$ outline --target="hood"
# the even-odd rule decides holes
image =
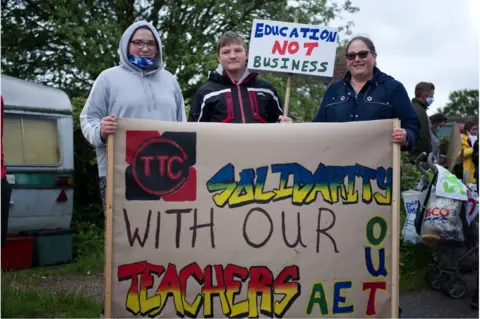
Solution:
[[[148,74],[163,69],[162,46],[161,40],[157,30],[153,26],[150,22],[144,21],[137,21],[128,27],[124,32],[120,40],[119,45],[118,52],[120,59],[120,65],[131,71],[138,72],[142,72],[144,71],[135,66],[130,62],[128,60],[128,51],[129,43],[133,35],[138,28],[142,27],[146,27],[150,29],[154,36],[157,42],[158,48],[158,52],[155,58],[155,69],[152,71],[147,71]]]
[[[209,76],[209,80],[220,83],[230,84],[234,84],[234,83],[225,71],[221,64],[219,64],[216,70],[211,72]],[[237,83],[237,85],[244,84],[248,83],[249,82],[259,74],[257,73],[250,72],[246,67],[244,72]]]

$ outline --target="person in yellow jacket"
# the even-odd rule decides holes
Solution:
[[[461,136],[462,141],[463,161],[463,175],[467,174],[466,182],[469,184],[473,184],[477,182],[476,181],[474,175],[475,166],[473,156],[472,158],[473,152],[473,147],[478,137],[478,125],[475,123],[470,121],[465,123],[464,128],[464,132]]]

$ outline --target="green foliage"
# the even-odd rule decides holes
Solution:
[[[99,188],[98,171],[96,160],[96,154],[95,150],[84,137],[80,127],[79,116],[85,103],[85,98],[78,97],[72,99],[74,128],[74,142],[75,188],[75,197],[73,221],[74,225],[84,222],[95,224],[102,228],[104,218]]]
[[[479,97],[479,90],[478,89],[474,90],[460,90],[450,93],[449,97],[449,101],[443,109],[439,109],[438,111],[446,115],[451,116],[461,116],[478,115]]]
[[[401,291],[403,292],[420,289],[425,286],[424,276],[426,272],[429,263],[431,263],[433,255],[431,250],[422,245],[408,245],[401,242],[400,249],[400,263]],[[414,165],[408,163],[408,155],[404,151],[402,154],[401,179],[401,191],[415,189],[422,176],[422,175]],[[402,228],[406,218],[406,214],[403,201],[402,199],[401,214],[401,222],[400,227]]]
[[[298,22],[327,25],[343,13],[353,13],[359,10],[348,0],[338,3],[324,0],[320,1],[305,0],[293,1],[262,0],[250,2],[242,0],[215,1],[199,0],[165,1],[141,0],[111,0],[101,1],[81,0],[77,2],[67,0],[49,1],[3,0],[1,13],[2,23],[2,69],[6,73],[20,78],[34,80],[66,90],[72,96],[86,96],[94,79],[105,69],[118,64],[117,52],[119,39],[124,30],[133,22],[142,19],[150,21],[160,31],[163,47],[163,56],[167,70],[175,74],[183,91],[184,98],[188,105],[199,86],[204,82],[209,72],[217,66],[215,47],[218,37],[227,30],[235,30],[249,40],[252,20],[256,18],[285,21],[293,21],[297,16]],[[305,105],[309,109],[319,106],[323,83],[317,79],[318,85],[307,88],[298,88],[299,92],[292,95],[292,105]],[[282,76],[272,76],[277,78],[276,87],[279,92],[285,92],[285,82]],[[351,21],[339,28],[341,34],[350,34]],[[298,111],[297,118],[303,118],[313,112]],[[305,83],[300,81],[295,84],[301,86]]]
[[[417,185],[421,178],[421,174],[414,165],[408,163],[408,155],[406,152],[402,152],[401,159],[401,187],[402,191],[404,191],[410,189],[415,189],[416,185]]]

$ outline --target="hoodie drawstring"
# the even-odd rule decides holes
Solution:
[[[152,109],[150,106],[151,102],[150,103],[149,95],[147,91],[147,89],[145,85],[145,80],[143,76],[143,72],[140,72],[140,77],[142,82],[143,92],[144,94],[145,92],[145,98],[147,101],[147,105],[149,113],[150,111],[151,113]]]
[[[148,83],[150,88],[150,92],[152,104],[154,110],[156,110],[155,96],[154,96],[151,80],[152,79],[148,78]]]

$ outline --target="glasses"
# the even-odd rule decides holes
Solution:
[[[152,49],[157,47],[157,45],[155,41],[151,41],[145,42],[142,40],[134,40],[130,42],[135,46],[135,47],[141,49],[143,48],[145,44],[147,45],[148,49]]]
[[[368,54],[371,52],[369,51],[360,51],[356,53],[355,52],[347,53],[346,55],[347,59],[351,61],[356,59],[356,55],[357,57],[357,54],[360,59],[363,59],[367,58]]]

